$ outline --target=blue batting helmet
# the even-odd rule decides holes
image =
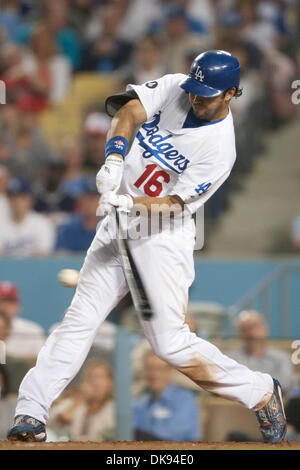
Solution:
[[[239,87],[240,75],[240,64],[236,57],[228,52],[220,50],[209,50],[198,55],[194,60],[191,67],[189,75],[185,79],[180,82],[180,87],[190,93],[204,97],[212,98],[217,96],[231,87]]]

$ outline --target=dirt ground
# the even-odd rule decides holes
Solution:
[[[164,441],[142,442],[130,442],[124,441],[120,442],[102,442],[98,443],[92,442],[59,442],[39,443],[4,441],[0,441],[0,450],[72,450],[154,450],[293,450],[300,449],[300,443],[290,442],[284,442],[280,444],[267,444],[256,442],[245,443],[227,442],[211,442],[207,443],[203,442],[181,442],[177,443]]]

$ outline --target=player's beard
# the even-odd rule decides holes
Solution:
[[[215,103],[213,107],[210,105],[205,101],[202,103],[200,102],[199,104],[195,103],[191,103],[193,111],[195,115],[198,119],[203,119],[208,121],[212,121],[217,120],[227,115],[228,109],[227,105],[224,99],[221,99],[219,103]]]

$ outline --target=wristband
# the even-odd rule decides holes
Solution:
[[[111,154],[120,154],[123,158],[124,159],[126,155],[128,147],[128,143],[127,139],[121,136],[114,136],[106,143],[105,150],[105,158],[106,158]]]

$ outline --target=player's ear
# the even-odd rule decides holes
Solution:
[[[232,99],[236,92],[236,88],[234,87],[233,87],[229,89],[225,92],[225,101],[228,102]]]

